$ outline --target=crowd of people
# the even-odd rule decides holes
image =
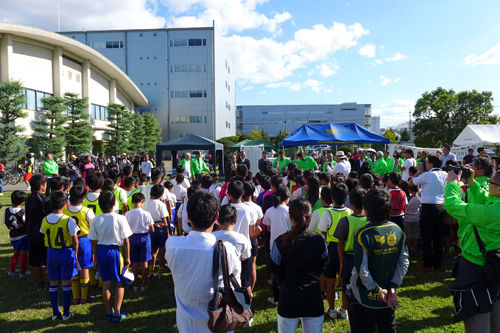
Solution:
[[[292,161],[281,150],[273,161],[263,152],[258,174],[253,175],[244,152],[229,157],[224,184],[205,164],[200,152],[185,155],[177,166],[175,178],[167,180],[161,169],[152,165],[147,154],[117,165],[111,158],[107,164],[101,154],[95,162],[90,156],[80,162],[72,155],[68,164],[69,177],[61,177],[49,153],[44,164],[45,175],[37,174],[28,177],[30,196],[23,191],[12,192],[12,206],[5,210],[4,222],[10,230],[11,241],[14,248],[9,275],[13,275],[20,257],[20,277],[27,275],[28,259],[40,291],[48,289],[54,320],[68,320],[74,315],[69,306],[89,302],[89,285],[101,287],[107,321],[120,322],[128,316],[121,306],[127,281],[124,275],[129,268],[134,275],[133,292],[147,292],[149,279],[162,277],[168,264],[174,282],[177,327],[180,332],[207,332],[207,307],[214,294],[212,266],[216,241],[223,240],[227,253],[228,271],[252,296],[257,279],[266,279],[273,289],[268,301],[277,307],[278,332],[295,332],[301,319],[303,332],[322,332],[325,315],[332,320],[349,320],[351,332],[396,332],[396,310],[399,306],[397,289],[402,283],[412,257],[423,256],[422,275],[441,270],[443,260],[451,260],[450,245],[460,249],[453,272],[455,279],[452,289],[456,321],[464,321],[467,332],[495,332],[500,330],[500,288],[483,273],[485,258],[478,243],[479,236],[487,251],[500,248],[500,174],[496,173],[498,160],[486,156],[482,147],[477,156],[469,152],[461,167],[447,145],[440,154],[417,153],[417,161],[412,150],[373,153],[357,149],[351,154],[340,151],[309,156],[299,151]],[[257,255],[267,256],[268,276],[257,276]],[[63,289],[63,313],[59,308],[59,285]],[[43,265],[48,267],[49,285],[44,282]],[[111,302],[111,282],[115,282],[115,303]],[[326,297],[328,304],[326,310],[322,302]],[[222,287],[222,272],[217,273]]]

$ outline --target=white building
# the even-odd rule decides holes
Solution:
[[[28,137],[32,137],[33,131],[31,125],[38,113],[43,112],[41,99],[46,96],[63,96],[65,92],[77,93],[79,97],[88,97],[89,111],[94,140],[103,140],[103,134],[107,126],[107,104],[112,103],[121,104],[132,110],[137,106],[146,107],[149,103],[140,90],[129,77],[112,62],[95,50],[72,39],[59,34],[35,28],[19,25],[0,23],[0,82],[19,80],[26,89],[25,93],[27,99],[25,108],[28,112],[28,117],[17,121],[26,128],[24,135]]]
[[[116,64],[134,81],[148,99],[149,107],[136,108],[142,112],[151,112],[156,116],[162,129],[163,141],[174,139],[192,133],[212,139],[235,135],[236,125],[236,95],[234,70],[221,36],[214,23],[213,27],[169,29],[88,31],[61,32],[64,35],[73,38],[97,50]]]
[[[374,132],[378,133],[380,129],[380,117],[371,117],[371,104],[344,103],[342,104],[318,105],[251,105],[237,106],[237,130],[244,134],[249,134],[255,129],[259,131],[263,130],[271,137],[276,137],[280,132],[285,130],[291,133],[304,124],[335,123],[356,123],[361,126]]]

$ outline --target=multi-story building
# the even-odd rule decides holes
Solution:
[[[217,139],[235,134],[236,124],[235,110],[236,106],[235,72],[221,36],[214,23],[213,27],[195,28],[170,28],[139,30],[77,31],[61,33],[64,35],[73,38],[95,49],[112,61],[130,77],[142,91],[149,101],[149,107],[136,108],[142,112],[151,112],[156,116],[162,129],[162,136],[165,141],[177,138],[190,133],[194,133],[212,139]]]
[[[264,130],[270,137],[276,137],[280,131],[287,131],[291,133],[304,124],[335,123],[356,123],[361,126],[374,132],[378,133],[380,129],[380,117],[371,117],[371,104],[343,103],[344,104],[316,105],[251,105],[237,106],[237,131],[245,134],[249,134],[254,130]]]
[[[25,127],[24,136],[31,137],[33,133],[33,120],[39,120],[38,116],[43,110],[42,98],[49,96],[63,96],[65,92],[75,93],[80,97],[88,98],[88,108],[94,141],[100,141],[104,139],[104,130],[108,129],[107,112],[107,107],[109,103],[121,104],[132,110],[136,107],[146,107],[148,102],[144,95],[129,77],[111,61],[93,49],[65,36],[40,29],[19,25],[4,23],[0,23],[0,81],[19,80],[25,88],[26,102],[24,106],[29,117],[16,120],[16,125],[21,125]]]

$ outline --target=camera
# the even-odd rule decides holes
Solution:
[[[443,169],[447,172],[453,171],[457,174],[460,172],[458,171],[462,171],[462,178],[469,178],[471,175],[470,168],[464,166],[460,166],[448,165]]]
[[[402,154],[396,153],[393,155],[394,159],[400,159],[401,155]]]

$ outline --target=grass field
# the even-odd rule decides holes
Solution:
[[[37,292],[34,278],[30,276],[20,280],[17,274],[13,277],[7,277],[12,251],[6,226],[0,226],[0,332],[103,332],[107,331],[152,332],[176,332],[175,316],[176,308],[172,279],[169,273],[160,280],[155,279],[150,281],[150,289],[144,293],[133,293],[132,287],[126,287],[123,309],[130,314],[126,320],[118,324],[106,322],[104,306],[99,291],[91,288],[90,294],[97,295],[93,302],[84,305],[72,306],[72,310],[76,312],[75,317],[66,322],[52,322],[50,318],[52,314],[47,291]],[[453,306],[448,288],[451,283],[450,273],[453,262],[445,262],[443,271],[438,273],[420,273],[416,268],[420,263],[416,260],[412,260],[409,271],[399,292],[401,307],[397,312],[398,332],[464,332],[463,324],[452,324],[453,314]],[[268,275],[266,270],[264,257],[262,253],[258,261],[258,282],[254,293],[253,306],[255,313],[254,322],[251,328],[239,329],[245,332],[277,332],[277,308],[267,302],[267,298],[272,295],[272,289],[266,282]],[[348,321],[332,321],[325,319],[324,332],[346,332],[349,328]],[[4,206],[11,203],[7,192],[0,200]],[[325,310],[327,305],[325,300]]]

